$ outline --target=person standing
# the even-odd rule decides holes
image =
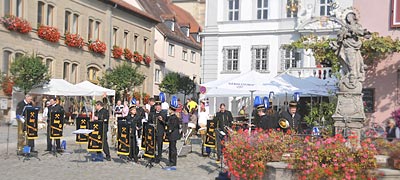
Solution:
[[[24,120],[25,110],[25,108],[31,106],[33,106],[32,99],[32,97],[28,94],[26,94],[24,99],[17,104],[16,109],[16,117],[18,121],[18,154],[22,154],[22,150],[25,139],[24,134],[26,125],[25,123],[26,118],[26,116]],[[31,146],[31,152],[36,153],[38,152],[34,150],[35,144],[33,139],[29,139],[27,140],[27,144],[30,148]]]
[[[116,105],[114,109],[114,115],[117,119],[117,117],[121,117],[122,115],[123,110],[124,106],[124,104],[123,106],[121,100],[118,100]]]
[[[111,161],[111,158],[108,144],[107,137],[108,128],[109,116],[109,112],[103,107],[104,105],[102,101],[97,101],[96,104],[96,110],[94,114],[92,122],[93,121],[99,121],[103,122],[103,132],[102,136],[103,142],[103,150],[106,156],[106,158],[104,158],[108,161]]]
[[[126,117],[130,111],[130,107],[128,105],[128,101],[124,101],[124,105],[122,111],[122,117]]]
[[[167,115],[165,111],[162,111],[161,106],[161,101],[155,101],[154,106],[154,112],[150,111],[149,118],[149,124],[151,124],[155,125],[156,129],[156,139],[157,155],[155,159],[155,163],[159,163],[161,161],[163,148],[163,137],[165,130]]]
[[[270,130],[274,130],[278,128],[278,125],[277,116],[275,112],[272,108],[273,107],[268,107],[268,109],[267,110],[263,103],[257,107],[258,116],[260,117],[260,123],[259,127],[263,129],[268,131]]]
[[[177,149],[176,145],[177,141],[180,137],[179,131],[180,121],[177,115],[176,109],[179,107],[176,97],[172,97],[169,108],[168,124],[168,128],[169,152],[169,166],[170,166],[168,170],[176,170],[177,160]]]
[[[280,118],[282,118],[288,120],[289,124],[289,128],[297,132],[300,132],[301,130],[300,124],[301,122],[301,115],[297,113],[297,104],[295,101],[291,101],[290,103],[289,101],[289,106],[288,110],[285,111],[285,110],[281,112]],[[286,132],[287,132],[287,129],[283,131]]]
[[[182,136],[185,138],[187,135],[188,130],[188,126],[190,115],[188,112],[187,108],[183,108],[181,113],[182,123]]]
[[[225,105],[226,104],[222,103],[220,105],[220,111],[216,113],[216,119],[217,129],[216,133],[217,147],[217,163],[220,162],[220,158],[222,153],[222,146],[221,141],[225,136],[228,132],[227,131],[227,127],[229,127],[229,129],[232,125],[233,119],[232,113],[229,111],[225,109]]]
[[[130,146],[129,156],[136,164],[138,161],[138,155],[139,149],[137,141],[137,132],[140,128],[141,130],[141,118],[137,113],[137,106],[134,104],[132,104],[129,108],[129,113],[126,117],[130,130],[129,142]]]
[[[51,119],[51,115],[55,113],[60,113],[64,115],[64,110],[62,106],[60,105],[59,104],[59,100],[55,100],[57,99],[53,97],[54,98],[50,98],[50,104],[48,112],[47,124],[47,149],[44,151],[52,151],[52,140],[50,137],[51,129],[51,125],[50,121]],[[62,152],[61,146],[60,143],[60,139],[55,139],[56,144],[56,148],[57,152]],[[62,120],[63,123],[63,118]],[[62,118],[64,117],[60,117]]]
[[[395,139],[400,139],[400,128],[396,126],[396,124],[395,120],[391,118],[388,122],[388,126],[386,128],[387,140],[390,142],[394,140]]]

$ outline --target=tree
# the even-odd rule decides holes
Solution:
[[[124,63],[124,64],[117,66],[115,69],[108,73],[105,73],[103,77],[100,80],[100,84],[105,87],[110,88],[123,93],[123,99],[127,98],[128,94],[135,86],[139,86],[144,82],[145,78],[145,76],[138,71],[138,67],[133,67],[129,64],[128,63]]]
[[[187,76],[182,76],[179,81],[179,92],[183,94],[184,94],[184,100],[186,100],[186,96],[194,92],[195,88],[195,84],[193,80]]]
[[[166,75],[159,86],[159,90],[168,94],[174,94],[178,93],[179,89],[179,83],[181,78],[179,74],[180,73],[172,72]]]
[[[30,55],[31,56],[25,55],[17,58],[11,65],[10,71],[12,75],[11,79],[13,80],[15,86],[23,90],[24,94],[27,94],[30,90],[34,88],[41,87],[46,83],[50,82],[50,76],[47,65],[43,64],[43,61],[34,54]]]

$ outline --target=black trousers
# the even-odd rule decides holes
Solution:
[[[49,121],[47,124],[47,150],[50,151],[52,150],[52,139],[50,139],[50,135],[51,129]],[[56,149],[61,149],[60,140],[61,139],[55,139],[56,145]]]
[[[171,141],[169,143],[169,160],[170,166],[176,166],[177,164],[177,149],[176,145],[177,141],[175,140]]]
[[[217,152],[217,159],[221,160],[219,159],[221,159],[222,149],[223,148],[221,142],[221,141],[224,137],[225,136],[221,134],[219,130],[214,131],[216,132],[216,136]]]
[[[157,154],[156,158],[157,160],[161,160],[162,156],[163,146],[163,135],[158,135],[160,136],[156,136],[157,146]]]
[[[136,135],[136,134],[132,135],[131,135],[129,140],[130,148],[129,157],[135,161],[136,163],[138,160],[138,156],[139,148],[137,144]]]
[[[110,154],[109,148],[107,135],[108,133],[108,124],[104,124],[105,127],[103,127],[103,139],[104,137],[103,142],[103,152],[105,153],[106,157],[111,157]]]

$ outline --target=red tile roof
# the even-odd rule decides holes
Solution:
[[[171,3],[170,2],[169,6],[176,14],[176,18],[177,22],[181,25],[190,25],[190,31],[191,33],[195,33],[201,31],[201,27],[200,26],[197,22],[192,15],[183,9]]]
[[[121,9],[142,17],[143,17],[154,22],[159,23],[160,21],[159,19],[152,16],[152,15],[145,12],[126,2],[122,0],[99,0],[105,3],[111,4],[112,5],[116,4],[118,6],[116,7]]]

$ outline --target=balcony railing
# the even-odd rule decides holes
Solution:
[[[316,77],[320,79],[332,78],[333,74],[332,69],[329,67],[318,68],[316,67],[306,67],[302,68],[291,68],[285,71],[289,74],[296,77],[303,78],[312,77]]]

